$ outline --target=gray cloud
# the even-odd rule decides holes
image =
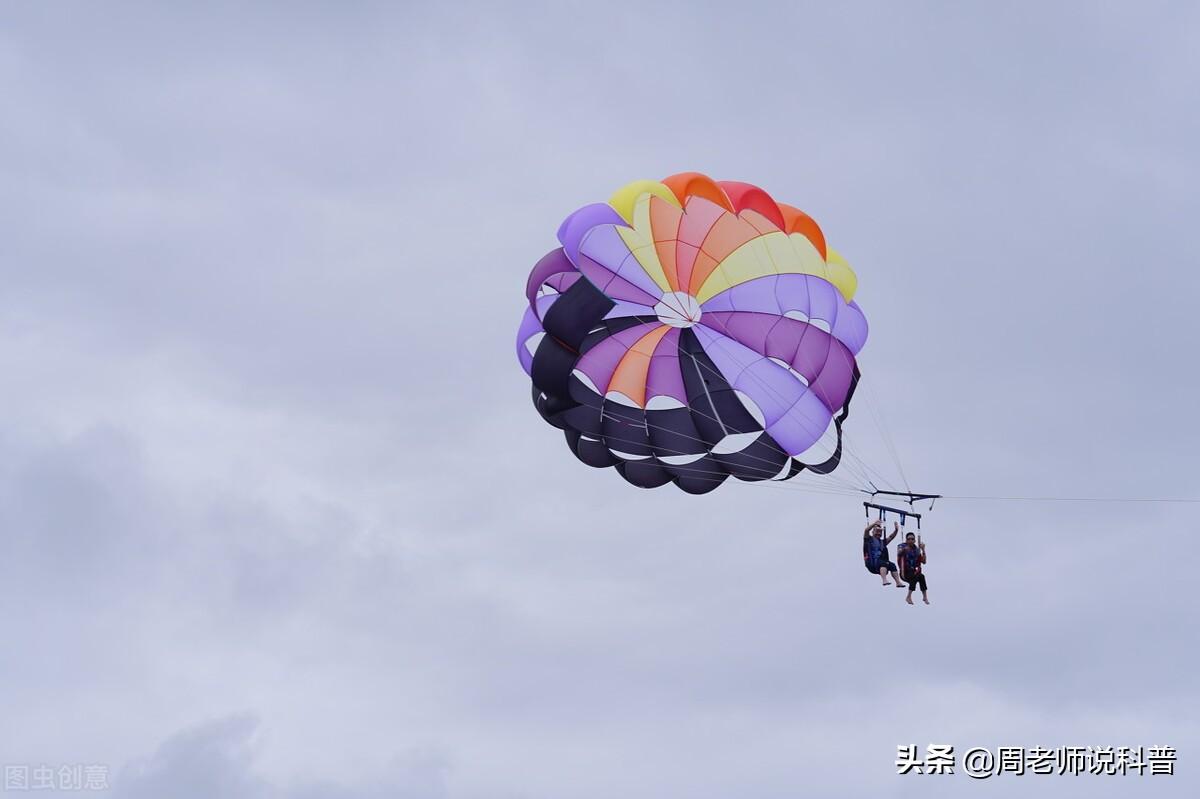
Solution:
[[[151,756],[135,760],[118,776],[113,796],[131,799],[142,797],[225,797],[232,799],[275,797],[282,799],[308,799],[312,797],[386,797],[405,799],[437,799],[445,796],[444,776],[447,766],[436,753],[415,751],[397,759],[387,775],[374,785],[357,778],[350,786],[328,783],[283,786],[273,785],[255,773],[257,719],[251,716],[239,715],[202,724],[174,735],[163,743]]]
[[[178,9],[133,5],[10,10],[0,38],[0,269],[0,366],[8,376],[0,400],[0,618],[11,646],[0,664],[0,762],[111,762],[115,795],[517,797],[886,795],[949,795],[961,780],[906,782],[891,773],[897,743],[1178,745],[1184,764],[1197,747],[1191,548],[1196,526],[1187,506],[945,501],[929,518],[933,607],[904,608],[858,566],[858,499],[779,487],[728,486],[710,497],[639,491],[576,463],[533,411],[511,348],[525,275],[565,213],[633,179],[691,169],[754,182],[812,213],[855,266],[872,329],[863,371],[913,484],[954,495],[1195,496],[1194,339],[1197,94],[1194,9],[1168,4],[1090,12],[1028,4],[990,11],[933,4],[733,7],[699,4],[423,8],[393,5]],[[864,403],[848,424],[855,452],[894,481],[899,476]],[[1060,781],[988,782],[994,794],[1061,794]],[[1137,795],[1172,795],[1192,782],[1183,764],[1174,780],[1137,782]],[[1091,779],[1088,793],[1129,795],[1130,781]]]

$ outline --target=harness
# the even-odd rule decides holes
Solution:
[[[871,551],[872,547],[871,543],[874,539],[874,536],[864,536],[863,545],[863,551],[864,565],[867,570],[872,573],[877,573],[880,567],[888,561],[887,548],[883,541],[882,536],[879,540],[879,552],[872,558]]]
[[[902,545],[902,550],[898,553],[901,563],[902,577],[906,580],[921,573],[921,569],[920,550],[916,544],[909,544],[906,542]]]

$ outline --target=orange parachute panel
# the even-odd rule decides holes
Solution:
[[[686,205],[687,198],[692,196],[701,197],[714,203],[731,212],[736,212],[734,205],[719,184],[705,175],[695,172],[687,172],[673,175],[666,178],[662,181],[678,199],[682,205]]]
[[[746,183],[727,181],[722,181],[719,185],[732,202],[737,211],[748,209],[756,211],[774,223],[782,231],[785,225],[784,218],[778,206],[770,195],[760,188]]]
[[[814,219],[795,207],[780,203],[779,208],[783,215],[785,223],[783,230],[788,233],[798,233],[808,238],[824,259],[828,260],[827,245],[822,231]]]

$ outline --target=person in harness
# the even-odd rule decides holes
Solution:
[[[888,573],[892,576],[898,588],[904,588],[897,574],[897,566],[889,560],[887,545],[899,534],[899,524],[894,522],[894,532],[884,540],[883,535],[883,522],[878,520],[866,526],[863,536],[863,550],[864,564],[868,571],[879,575],[884,586],[892,584],[888,579]]]
[[[910,532],[906,535],[905,540],[898,548],[897,555],[901,570],[901,576],[908,584],[908,593],[905,600],[909,605],[913,604],[913,593],[917,586],[920,586],[923,602],[928,605],[927,584],[923,571],[923,566],[926,562],[925,545]]]

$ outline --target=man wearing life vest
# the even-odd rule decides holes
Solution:
[[[923,602],[928,605],[927,584],[922,565],[927,562],[924,543],[915,537],[914,533],[908,532],[905,538],[905,542],[898,547],[897,556],[901,569],[901,575],[908,584],[908,593],[905,600],[909,605],[913,604],[913,593],[917,586],[920,586]]]
[[[879,575],[884,586],[892,584],[888,579],[889,572],[898,588],[904,588],[897,574],[897,566],[889,560],[887,545],[899,534],[899,525],[894,523],[894,532],[884,540],[883,535],[883,526],[881,521],[875,521],[867,526],[864,531],[863,553],[865,566],[870,571]]]

